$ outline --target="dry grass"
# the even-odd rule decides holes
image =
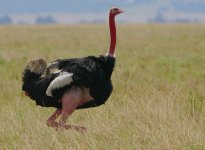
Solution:
[[[106,105],[94,109],[82,110],[77,111],[69,118],[68,123],[70,124],[87,126],[88,131],[85,135],[74,131],[66,131],[62,133],[58,133],[51,128],[47,127],[45,121],[54,109],[36,107],[32,101],[21,95],[21,72],[26,62],[31,59],[42,57],[50,61],[59,58],[81,57],[83,56],[105,54],[109,43],[109,37],[108,30],[105,25],[52,26],[0,26],[0,72],[1,76],[0,81],[0,128],[0,149],[93,149],[180,149],[200,150],[205,149],[205,56],[205,25],[188,25],[122,25],[118,26],[117,63],[113,77],[114,91]]]

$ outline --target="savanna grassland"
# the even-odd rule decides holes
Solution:
[[[97,55],[106,53],[109,45],[109,31],[106,24],[101,25],[45,26],[0,26],[0,149],[20,149],[24,150],[37,149],[91,149],[95,150],[120,149],[124,150],[139,149],[180,149],[200,150],[205,149],[205,24],[163,25],[118,25],[118,38],[116,54],[117,61],[115,70],[112,77],[114,88],[114,92],[105,105],[95,108],[75,111],[68,121],[68,124],[85,126],[89,132],[83,134],[70,130],[58,133],[54,129],[46,127],[46,119],[56,109],[36,107],[34,102],[22,95],[21,86],[21,79],[22,71],[26,62],[34,58],[42,57],[49,61],[59,58],[81,57],[89,55]]]

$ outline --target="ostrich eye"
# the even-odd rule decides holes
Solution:
[[[116,10],[114,9],[112,9],[112,13],[115,14],[116,12]]]
[[[115,8],[113,10],[112,8],[112,13],[115,14],[119,11],[117,10],[119,9]]]

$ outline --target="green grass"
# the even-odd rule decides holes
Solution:
[[[60,58],[81,57],[89,55],[98,55],[106,53],[109,45],[109,33],[107,25],[48,26],[0,26],[0,91],[0,149],[93,149],[180,149],[200,150],[205,149],[205,51],[205,28],[204,24],[163,25],[146,24],[148,25],[118,25],[118,37],[116,54],[117,62],[112,78],[114,86],[114,91],[110,98],[105,105],[92,109],[75,111],[66,123],[76,125],[81,125],[87,127],[88,132],[84,135],[74,131],[66,131],[59,133],[53,129],[46,126],[46,118],[56,109],[36,107],[34,103],[28,98],[23,96],[21,90],[21,77],[22,71],[26,62],[34,58],[42,57],[50,61]]]

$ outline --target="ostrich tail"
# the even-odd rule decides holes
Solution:
[[[24,84],[26,82],[32,81],[41,77],[42,74],[46,71],[47,65],[46,61],[43,59],[35,59],[37,60],[33,60],[27,63],[24,70],[23,75],[23,80]]]
[[[39,74],[43,74],[45,71],[47,67],[47,62],[43,59],[35,59],[37,60],[33,60],[27,63],[25,69],[25,70],[29,70],[34,73]]]

